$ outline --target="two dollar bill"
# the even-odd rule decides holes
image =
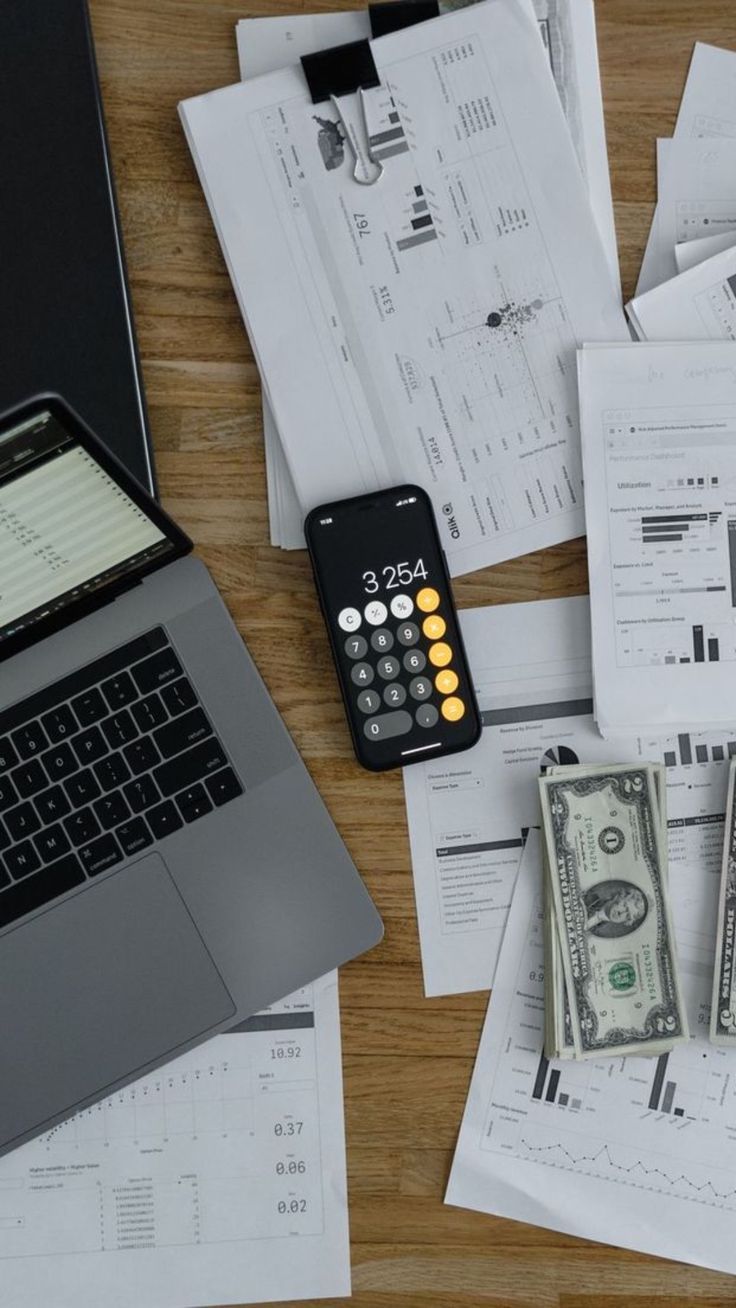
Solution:
[[[599,1057],[605,1055],[659,1055],[689,1037],[679,975],[668,891],[664,772],[657,764],[554,767],[539,780],[545,851],[545,1048],[549,1057]],[[736,832],[733,837],[731,905],[736,932]],[[736,988],[732,1010],[736,1039]]]

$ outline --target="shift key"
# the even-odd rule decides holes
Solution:
[[[167,798],[227,764],[227,759],[222,748],[216,739],[212,738],[201,743],[154,769],[152,774],[163,795]]]

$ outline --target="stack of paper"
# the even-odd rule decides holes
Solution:
[[[672,140],[657,141],[658,200],[637,287],[637,297],[675,276],[678,270],[677,247],[704,238],[724,238],[731,232],[736,243],[736,115],[736,53],[697,42],[694,50]],[[703,258],[715,251],[711,245],[702,248]]]
[[[330,103],[312,104],[301,67],[293,66],[181,104],[180,113],[251,338],[297,500],[279,468],[275,431],[268,437],[277,536],[295,537],[296,509],[408,479],[424,485],[433,498],[451,571],[459,574],[582,533],[583,509],[574,354],[581,340],[625,340],[626,330],[612,273],[613,252],[605,253],[537,25],[522,0],[491,0],[374,40],[370,47],[381,85],[367,95],[367,130],[375,148],[386,144],[384,176],[378,186],[359,186],[352,177],[353,157]],[[579,107],[599,94],[588,6],[586,79],[579,79]],[[352,141],[359,145],[365,132],[357,96],[346,96],[340,104]],[[601,127],[590,180],[601,196]]]
[[[618,258],[606,145],[597,52],[593,0],[534,0],[533,10],[587,188],[591,208],[616,287],[619,282]],[[304,14],[240,20],[236,30],[241,79],[258,76],[295,64],[306,54],[372,36],[368,10],[339,13]],[[287,549],[303,547],[304,510],[297,495],[272,412],[264,392],[263,421],[271,544]],[[440,4],[440,12],[450,12],[455,6],[450,1]],[[532,0],[517,0],[531,10]]]

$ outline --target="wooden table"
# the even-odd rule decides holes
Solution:
[[[163,502],[195,539],[385,920],[385,943],[340,973],[355,1308],[521,1308],[643,1308],[736,1303],[736,1279],[563,1236],[544,1230],[443,1206],[442,1199],[488,995],[424,1000],[402,787],[398,773],[372,777],[354,763],[306,556],[269,546],[258,374],[175,110],[180,99],[238,79],[233,26],[238,17],[330,8],[316,0],[92,0],[91,7]],[[598,26],[607,129],[624,291],[631,295],[652,213],[655,138],[671,133],[694,39],[736,47],[735,0],[598,0]],[[584,541],[578,540],[464,577],[455,586],[460,607],[584,593],[587,585]]]

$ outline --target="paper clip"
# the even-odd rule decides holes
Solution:
[[[338,98],[334,94],[330,94],[330,102],[334,111],[337,115],[345,140],[349,143],[354,155],[355,164],[353,172],[353,179],[358,185],[371,186],[378,182],[384,173],[384,164],[375,157],[370,139],[364,89],[361,85],[358,91],[367,155],[370,162],[377,171],[372,177],[361,176],[361,160],[356,146],[342,112]]]

